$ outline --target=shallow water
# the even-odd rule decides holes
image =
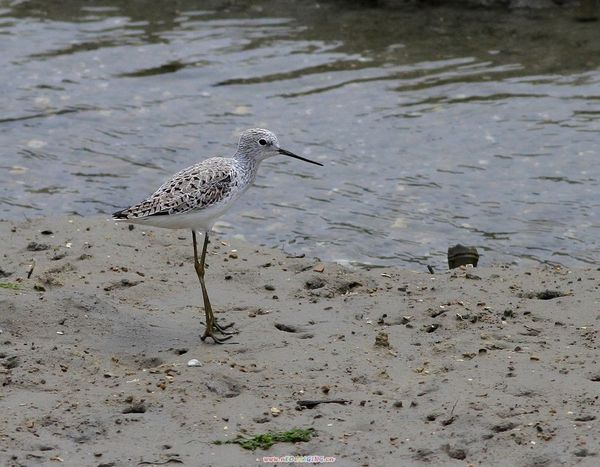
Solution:
[[[204,10],[198,10],[197,2],[143,2],[139,1],[63,2],[55,6],[41,2],[14,2],[0,10],[0,96],[0,218],[21,218],[68,212],[81,214],[108,213],[144,198],[170,174],[207,156],[232,154],[239,130],[260,125],[275,130],[285,148],[325,163],[323,168],[284,158],[264,162],[257,185],[216,227],[227,235],[241,235],[249,241],[279,246],[287,252],[361,264],[445,267],[446,247],[456,243],[476,245],[482,254],[481,264],[546,262],[574,266],[596,264],[600,251],[600,157],[600,23],[577,21],[572,10],[522,12],[372,8],[354,2],[203,2]]]

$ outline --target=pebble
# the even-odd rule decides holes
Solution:
[[[198,367],[202,366],[202,363],[197,359],[191,359],[187,362],[187,366],[190,367]]]

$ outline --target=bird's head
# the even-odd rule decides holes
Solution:
[[[250,157],[259,162],[267,158],[279,155],[284,155],[308,162],[314,164],[322,166],[322,164],[297,155],[280,147],[278,139],[274,133],[265,129],[256,128],[246,130],[241,134],[236,155],[244,157]]]

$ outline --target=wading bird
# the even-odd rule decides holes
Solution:
[[[278,139],[271,131],[256,128],[244,131],[241,135],[236,152],[231,158],[216,157],[210,158],[176,173],[145,200],[113,214],[113,220],[172,229],[188,229],[192,231],[195,269],[202,289],[206,322],[206,330],[200,339],[212,338],[215,343],[221,343],[230,338],[233,333],[227,330],[232,324],[220,326],[215,319],[209,299],[205,282],[205,262],[209,233],[213,225],[253,183],[260,163],[267,158],[278,155],[284,155],[318,165],[323,165],[280,148]],[[202,251],[198,259],[197,233],[202,233],[204,238]],[[215,331],[225,336],[220,338],[215,336]]]

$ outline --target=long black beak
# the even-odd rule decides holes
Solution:
[[[284,149],[280,148],[278,150],[279,154],[285,155],[294,158],[310,163],[321,166],[323,166],[323,164],[305,158],[297,155]]]

